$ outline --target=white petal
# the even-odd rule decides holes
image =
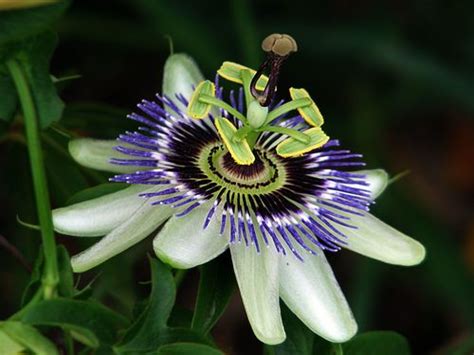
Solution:
[[[370,190],[372,199],[376,199],[385,189],[388,185],[389,177],[386,171],[382,169],[374,169],[370,170],[365,170],[355,171],[354,173],[366,175],[366,180],[369,184],[368,189]]]
[[[254,333],[258,339],[267,344],[278,344],[284,341],[286,337],[282,322],[279,301],[279,275],[278,270],[279,256],[274,250],[270,250],[265,246],[261,248],[261,252],[259,255],[253,246],[246,247],[244,244],[239,243],[237,244],[230,244],[230,249],[235,273],[243,303],[250,323]]]
[[[53,222],[55,230],[62,234],[77,236],[101,236],[108,233],[128,219],[143,203],[146,200],[138,195],[151,187],[143,185],[133,185],[117,192],[113,193],[97,198],[79,203],[66,207],[53,210]]]
[[[213,202],[210,202],[196,208],[187,215],[180,217],[173,216],[164,226],[154,240],[153,244],[155,252],[160,259],[175,268],[184,269],[191,268],[204,263],[213,259],[225,251],[228,244],[228,238],[224,236],[219,236],[220,222],[217,218],[213,218],[205,230],[203,229],[204,221]]]
[[[419,264],[425,258],[425,249],[422,244],[400,232],[370,214],[363,216],[351,215],[351,224],[359,228],[354,229],[343,227],[338,227],[348,238],[348,244],[345,248],[375,259],[392,264],[408,266]]]
[[[79,139],[71,140],[69,143],[69,151],[72,157],[80,164],[86,167],[102,171],[120,173],[129,173],[144,169],[143,167],[120,165],[110,163],[111,158],[127,159],[129,156],[115,150],[114,148],[118,146],[133,147],[133,149],[141,149],[116,140],[102,140],[87,138],[81,138]]]
[[[144,200],[140,208],[123,223],[104,237],[98,242],[88,249],[71,258],[72,267],[74,272],[84,272],[104,262],[114,256],[122,252],[145,238],[163,223],[173,212],[171,207],[165,206],[152,206],[148,200]]]
[[[316,255],[304,254],[304,263],[291,256],[281,256],[279,265],[280,271],[280,296],[291,311],[296,314],[305,325],[314,332],[329,341],[338,343],[347,341],[354,336],[357,331],[357,325],[348,304],[322,251]]]
[[[196,63],[192,58],[185,54],[172,54],[167,60],[164,67],[163,86],[163,94],[174,100],[178,106],[182,111],[186,111],[186,107],[175,99],[175,94],[182,94],[185,98],[189,100],[193,92],[193,88],[200,82],[204,80],[204,78]]]

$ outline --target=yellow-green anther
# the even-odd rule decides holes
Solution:
[[[317,106],[311,98],[308,92],[304,89],[290,88],[290,97],[294,100],[305,98],[312,100],[310,105],[298,108],[298,111],[307,123],[312,126],[319,127],[323,125],[324,121],[323,117]]]
[[[203,95],[202,94],[199,98],[199,102],[220,108],[226,111],[238,119],[245,123],[246,121],[246,117],[237,110],[227,103],[213,96]]]
[[[215,85],[211,81],[207,80],[198,84],[189,102],[187,110],[187,115],[195,119],[201,119],[207,116],[211,108],[211,104],[208,103],[201,100],[202,96],[210,97],[214,98],[215,94]]]
[[[215,121],[215,125],[219,134],[227,149],[236,163],[242,165],[250,165],[255,161],[255,157],[247,141],[243,140],[240,142],[235,142],[233,138],[237,131],[236,127],[228,120],[222,117],[218,117]]]
[[[268,107],[261,106],[258,101],[254,100],[253,100],[248,107],[247,112],[247,120],[250,126],[254,128],[259,128],[266,122],[268,111]]]
[[[288,112],[311,105],[313,101],[309,98],[303,98],[299,99],[293,100],[282,105],[278,107],[274,110],[272,111],[268,114],[266,123],[270,123],[271,122],[275,119]]]
[[[276,149],[277,154],[283,157],[295,157],[300,156],[304,154],[320,147],[327,143],[329,137],[318,127],[314,127],[302,132],[306,135],[310,137],[309,143],[304,143],[292,137],[292,138],[287,139],[279,144]]]
[[[268,131],[282,134],[287,135],[293,139],[294,139],[304,144],[309,144],[311,139],[310,136],[297,130],[285,127],[275,126],[265,126],[260,129],[262,131]]]
[[[220,76],[227,80],[240,84],[243,84],[241,73],[242,70],[249,70],[252,77],[255,75],[256,71],[254,70],[234,62],[225,61],[217,72]],[[259,79],[257,83],[257,89],[262,90],[265,88],[268,82],[268,77],[263,75]]]

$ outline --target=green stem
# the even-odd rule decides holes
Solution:
[[[210,104],[217,107],[221,108],[225,110],[231,114],[236,118],[240,120],[245,123],[247,121],[245,116],[237,110],[235,109],[230,105],[223,101],[211,96],[207,95],[202,95],[199,97],[199,101]]]
[[[310,105],[312,101],[308,98],[302,98],[294,100],[293,100],[282,105],[269,113],[267,117],[265,124],[267,124],[271,122],[275,119],[284,114],[293,110]]]
[[[12,59],[7,62],[7,67],[14,82],[17,90],[24,117],[27,142],[29,155],[39,223],[41,227],[41,233],[45,259],[45,263],[44,272],[42,280],[44,295],[45,299],[52,298],[55,294],[57,285],[59,281],[57,261],[57,254],[53,226],[49,195],[43,158],[43,151],[41,146],[36,108],[33,99],[28,82],[22,67],[16,60]]]
[[[261,131],[267,131],[274,132],[282,134],[287,135],[305,144],[309,143],[311,138],[306,134],[293,129],[277,126],[265,126],[258,129]]]

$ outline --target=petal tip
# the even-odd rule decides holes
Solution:
[[[372,198],[375,199],[381,195],[387,187],[388,185],[389,180],[389,176],[387,172],[383,169],[375,169],[374,171],[373,169],[374,176],[374,180],[371,185],[373,184],[375,186],[371,186],[371,191],[372,189],[373,194]]]
[[[63,233],[67,228],[65,228],[65,220],[64,215],[65,209],[63,208],[60,208],[52,210],[52,219],[54,230],[59,233]]]
[[[184,262],[175,258],[174,258],[165,251],[161,246],[159,242],[159,238],[155,238],[153,242],[153,248],[156,256],[164,263],[170,266],[175,269],[188,269],[192,267],[188,265]]]
[[[337,330],[332,333],[324,334],[318,334],[327,340],[333,343],[343,343],[348,341],[354,337],[357,333],[358,329],[358,326],[356,322],[352,319],[350,323],[351,324],[348,324],[346,328]]]
[[[68,150],[70,154],[76,161],[80,162],[82,159],[82,147],[84,140],[88,140],[84,138],[79,138],[81,139],[76,139],[69,141],[68,146]]]
[[[286,336],[285,332],[284,332],[280,334],[264,334],[260,332],[257,330],[253,329],[253,331],[258,340],[268,345],[277,345],[282,343],[286,340]]]
[[[383,169],[371,169],[369,170],[363,170],[355,171],[355,173],[365,175],[367,183],[369,184],[367,188],[370,190],[370,195],[371,199],[375,200],[377,198],[382,194],[389,184],[389,174]]]
[[[400,265],[405,266],[414,266],[418,265],[424,261],[426,257],[426,250],[424,246],[419,242],[415,240],[412,240],[410,249],[407,253],[407,255],[405,259],[401,261]]]
[[[71,257],[71,263],[72,271],[75,273],[82,273],[87,271],[93,268],[96,265],[89,265],[88,263],[84,263],[84,262],[81,257],[81,254],[74,255],[76,256]]]

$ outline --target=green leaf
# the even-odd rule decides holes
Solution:
[[[35,354],[42,355],[54,355],[59,353],[54,344],[33,327],[16,321],[0,322],[0,334],[2,333],[9,337],[13,342],[8,343],[0,342],[0,354],[12,354],[11,350],[13,350],[14,342],[29,350]]]
[[[155,354],[160,355],[223,355],[224,353],[216,349],[206,345],[201,344],[180,342],[180,343],[169,344],[161,346]]]
[[[234,275],[231,266],[224,262],[224,258],[218,258],[213,261],[208,263],[201,267],[200,272],[201,274],[198,292],[191,328],[205,335],[209,332],[225,310],[235,287],[234,277],[228,275]]]
[[[70,4],[70,0],[62,0],[56,4],[28,9],[11,11],[4,11],[0,12],[0,48],[4,43],[19,41],[27,37],[34,35],[47,29],[58,19]]]
[[[164,264],[158,260],[150,258],[150,263],[152,279],[152,289],[148,304],[143,312],[127,331],[121,343],[117,348],[118,351],[139,351],[152,350],[156,349],[160,342],[159,337],[160,332],[165,328],[175,301],[176,291],[174,280],[170,269]]]
[[[0,104],[0,120],[9,122],[13,120],[16,111],[18,99],[13,82],[9,75],[0,72],[0,91],[1,95]]]
[[[71,265],[70,258],[68,253],[66,249],[62,244],[57,247],[59,277],[59,281],[58,290],[60,295],[66,297],[72,297],[74,293],[74,280]]]
[[[40,127],[44,128],[57,121],[61,118],[64,104],[59,97],[49,72],[50,60],[57,43],[57,36],[51,32],[47,32],[28,39],[21,43],[21,50],[16,56],[24,69],[33,94],[33,99],[38,111]]]
[[[89,200],[103,196],[112,193],[122,190],[130,185],[123,183],[103,183],[105,184],[100,184],[96,186],[82,190],[75,194],[66,202],[66,206],[72,205],[81,202]]]
[[[60,282],[59,280],[58,290],[60,295],[66,297],[71,297],[74,293],[74,283],[70,260],[67,250],[64,246],[60,245],[58,248],[58,265]],[[43,266],[44,256],[42,248],[40,248],[36,259],[33,268],[29,282],[23,294],[21,304],[24,305],[31,299],[41,286],[41,278]]]
[[[21,301],[21,305],[23,306],[28,303],[37,291],[41,284],[41,280],[42,270],[44,262],[44,256],[42,247],[40,247],[36,258],[34,262],[30,279],[23,293]]]
[[[127,325],[127,321],[124,317],[101,305],[94,302],[58,298],[51,300],[46,300],[38,303],[30,307],[24,314],[22,318],[23,322],[34,325],[42,325],[55,326],[72,331],[75,338],[89,346],[97,347],[100,344],[112,344],[116,341],[118,331]]]
[[[170,344],[178,342],[187,342],[198,343],[206,345],[212,345],[208,338],[190,329],[177,327],[171,328],[162,328],[157,335],[153,342],[148,345],[152,345],[148,350],[153,350],[164,344]]]
[[[138,317],[136,321],[127,331],[120,345],[113,349],[118,353],[131,353],[156,351],[160,345],[181,342],[186,342],[199,343],[209,345],[209,340],[202,335],[189,329],[183,328],[171,328],[166,325],[174,304],[176,291],[173,277],[168,267],[160,261],[156,259],[150,259],[150,263],[152,272],[152,289],[148,304],[142,314]]]
[[[407,355],[411,354],[410,348],[406,338],[396,332],[388,331],[373,331],[360,334],[356,336],[346,343],[342,344],[343,352],[346,355],[356,355],[360,354],[369,355],[377,355],[381,354],[388,355]]]
[[[56,121],[60,118],[64,106],[57,94],[49,73],[49,64],[52,53],[56,45],[56,36],[48,30],[52,22],[56,21],[69,5],[70,1],[65,0],[56,4],[29,9],[0,12],[0,63],[17,56],[24,68],[33,92],[33,97],[38,110],[41,127],[47,127],[51,122]],[[9,77],[3,74],[4,70],[0,69],[0,90],[2,97],[0,104],[0,119],[10,121],[13,117],[17,104],[17,97],[15,89]]]

